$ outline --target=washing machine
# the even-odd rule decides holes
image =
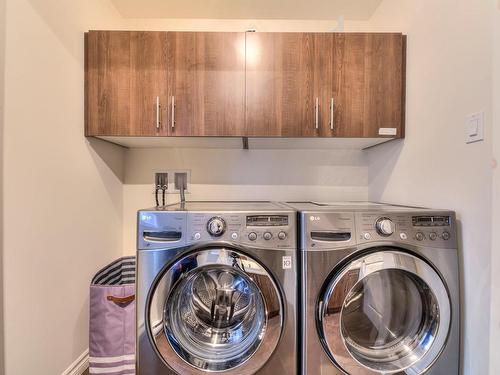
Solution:
[[[360,202],[333,203],[295,202],[288,205],[298,211],[302,278],[300,295],[301,373],[310,375],[333,374],[373,375],[384,374],[458,374],[460,358],[459,343],[459,274],[455,212]]]
[[[297,373],[297,261],[296,214],[294,210],[277,203],[267,202],[187,202],[163,207],[138,211],[137,292],[137,375],[165,375],[250,374],[269,375]]]

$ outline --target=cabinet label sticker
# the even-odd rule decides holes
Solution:
[[[282,268],[285,269],[291,269],[292,267],[292,257],[290,256],[283,256],[282,259]]]
[[[397,128],[379,128],[379,135],[397,135]]]

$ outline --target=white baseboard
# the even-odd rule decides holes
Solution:
[[[88,349],[78,357],[61,375],[79,375],[83,374],[85,370],[87,370],[89,366],[89,353]]]

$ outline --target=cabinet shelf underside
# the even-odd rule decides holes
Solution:
[[[242,149],[244,144],[243,138],[239,137],[135,137],[113,136],[100,136],[95,137],[127,148],[196,148],[219,149]],[[275,138],[271,137],[265,138],[255,137],[248,137],[248,149],[351,149],[360,150],[393,140],[395,138],[280,138]]]

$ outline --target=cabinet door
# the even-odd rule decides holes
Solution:
[[[283,136],[287,137],[316,136],[321,134],[325,117],[323,97],[331,86],[331,34],[297,33],[247,33],[246,48],[247,73],[246,80],[246,133],[251,136]]]
[[[166,135],[168,131],[165,121],[167,113],[167,56],[166,51],[167,45],[166,32],[90,31],[86,37],[86,136],[145,136]]]
[[[405,52],[403,36],[399,34],[353,33],[340,33],[333,36],[333,48],[334,122],[333,136],[346,137],[378,137],[380,128],[388,128],[395,133],[392,137],[402,137],[404,129],[404,60]]]
[[[244,136],[245,80],[245,33],[186,32],[168,32],[168,51],[170,99],[170,113],[169,118],[170,134],[174,136]]]

